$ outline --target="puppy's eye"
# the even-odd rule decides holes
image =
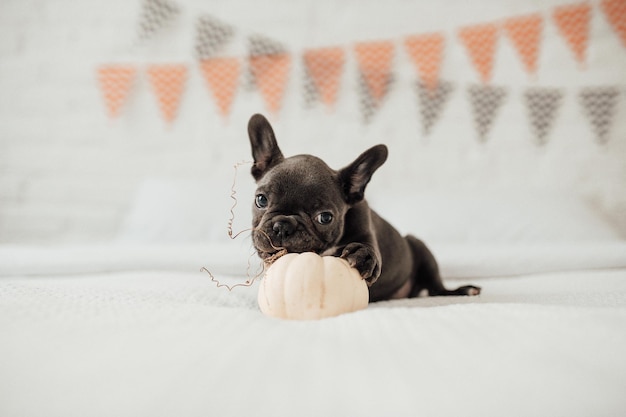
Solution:
[[[326,225],[330,223],[333,219],[333,217],[332,213],[328,212],[323,212],[319,214],[318,214],[316,218],[317,222],[323,225]]]
[[[258,208],[266,208],[268,204],[268,200],[266,196],[262,194],[258,194],[255,199],[255,203]]]

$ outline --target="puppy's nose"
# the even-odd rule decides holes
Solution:
[[[295,225],[288,219],[280,220],[275,222],[272,227],[274,234],[278,237],[282,239],[292,235],[295,229]]]

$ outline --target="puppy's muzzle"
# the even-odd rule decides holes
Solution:
[[[297,221],[293,217],[289,216],[277,216],[274,221],[272,228],[275,237],[281,240],[285,239],[292,235],[295,231],[297,227]]]

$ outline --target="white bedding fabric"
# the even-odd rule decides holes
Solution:
[[[45,247],[10,245],[0,246],[0,276],[29,275],[54,275],[137,270],[165,270],[193,272],[205,267],[217,274],[244,275],[248,267],[248,259],[254,271],[261,265],[248,240],[243,240],[217,244],[173,245],[117,244]],[[463,278],[508,276],[551,271],[626,268],[626,241],[616,240],[566,243],[558,242],[547,243],[467,244],[429,244],[440,265],[442,275],[448,278]]]
[[[601,246],[580,246],[508,250],[442,248],[441,268],[471,277],[487,270],[482,263],[489,261],[508,277],[473,278],[471,282],[484,288],[481,297],[437,297],[377,303],[362,311],[321,321],[293,322],[267,318],[257,311],[256,288],[219,289],[195,266],[227,265],[228,256],[205,258],[207,248],[152,249],[92,248],[55,250],[6,248],[0,251],[0,401],[0,416],[399,416],[626,416],[626,270],[623,244]],[[447,285],[461,285],[470,281],[451,278]],[[233,283],[244,280],[241,274],[224,280]],[[575,267],[589,266],[595,270],[571,270]]]

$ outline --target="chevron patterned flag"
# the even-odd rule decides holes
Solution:
[[[287,53],[288,51],[285,45],[275,40],[262,35],[252,35],[248,37],[248,58],[259,56],[270,55],[282,55]],[[251,91],[255,90],[257,87],[254,75],[251,67],[249,64],[245,76],[244,85],[246,90]]]
[[[235,35],[235,31],[233,27],[210,16],[200,16],[196,22],[196,29],[195,50],[197,58],[201,60],[212,58],[217,54],[221,52],[225,45],[229,43]]]
[[[591,3],[584,2],[579,4],[561,6],[554,9],[553,14],[553,19],[561,34],[581,67],[585,65],[586,59],[586,54],[589,37],[591,16]]]
[[[600,5],[607,19],[619,37],[623,46],[626,47],[626,0],[601,0]]]
[[[111,118],[117,117],[134,83],[137,71],[135,67],[131,65],[105,65],[97,68],[97,76],[99,84],[108,113]]]
[[[433,33],[407,37],[404,42],[406,50],[415,65],[419,76],[423,84],[431,90],[435,90],[438,83],[445,41],[444,35],[440,33]]]
[[[345,63],[345,52],[343,48],[339,47],[329,47],[331,48],[310,49],[303,52],[305,90],[304,91],[305,103],[310,106],[316,101],[320,101],[330,108],[335,104]]]
[[[468,90],[472,112],[479,140],[485,142],[493,124],[497,112],[502,105],[507,95],[507,92],[504,87],[480,85],[471,85]]]
[[[596,143],[605,144],[609,141],[610,132],[615,115],[620,92],[618,87],[612,86],[604,87],[587,87],[582,89],[579,94],[579,98],[585,114],[588,119],[595,134]]]
[[[521,60],[527,73],[531,74],[536,74],[537,70],[539,52],[544,20],[540,14],[530,15],[507,19],[504,23],[505,32],[509,37]]]
[[[459,38],[466,48],[471,62],[478,73],[482,82],[487,83],[491,80],[493,69],[494,58],[499,34],[499,30],[498,25],[490,23],[465,27],[461,28],[458,33]]]
[[[452,83],[444,81],[438,81],[434,89],[427,84],[421,81],[417,81],[415,85],[418,97],[420,114],[422,123],[422,131],[424,136],[427,136],[440,116],[444,107],[454,88]]]
[[[392,69],[392,63],[394,55],[394,44],[390,41],[381,41],[377,42],[357,43],[354,48],[359,69],[359,90],[361,107],[364,121],[369,122],[371,118],[380,107],[384,99],[387,95],[393,82]]]
[[[524,94],[524,100],[527,110],[531,126],[535,139],[536,145],[545,145],[548,139],[548,135],[552,128],[560,106],[563,100],[563,93],[560,89],[554,88],[528,88]]]
[[[144,0],[140,16],[139,27],[139,39],[143,40],[151,38],[156,33],[161,30],[173,21],[180,13],[180,9],[177,4],[167,0]]]
[[[170,65],[151,65],[147,70],[148,78],[158,103],[162,116],[166,122],[171,123],[175,120],[187,77],[188,71],[185,65],[172,64]]]
[[[215,101],[222,116],[227,117],[230,113],[233,101],[236,93],[241,71],[241,62],[239,58],[229,57],[224,58],[214,58],[204,59],[200,62],[200,66],[203,77]]]
[[[259,35],[249,37],[249,56],[248,60],[250,72],[250,81],[254,87],[258,88],[260,93],[263,98],[268,109],[275,113],[279,112],[289,77],[289,72],[291,68],[291,56],[285,46],[275,40]]]

